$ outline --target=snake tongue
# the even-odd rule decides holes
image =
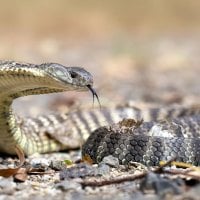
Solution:
[[[93,105],[94,103],[94,98],[96,97],[97,100],[100,107],[101,109],[101,106],[99,98],[94,88],[93,89],[91,85],[87,85],[88,88],[91,92],[93,96]]]

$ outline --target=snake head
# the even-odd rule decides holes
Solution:
[[[57,81],[65,88],[62,89],[71,90],[79,90],[83,91],[88,89],[88,85],[91,86],[93,85],[93,78],[91,74],[87,71],[84,69],[80,67],[66,67],[60,64],[54,63],[46,63],[41,65],[42,69],[43,70],[53,79]]]

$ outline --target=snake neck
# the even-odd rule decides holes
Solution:
[[[57,87],[49,87],[54,86],[50,79],[42,74],[39,69],[25,66],[18,69],[8,66],[4,67],[0,62],[0,131],[1,135],[0,146],[0,152],[8,152],[11,154],[16,154],[15,149],[16,143],[22,147],[26,148],[27,140],[31,144],[30,138],[25,135],[20,127],[14,114],[13,113],[12,104],[15,99],[22,96],[42,94],[50,93],[55,92],[60,92],[64,90]]]
[[[13,115],[12,104],[13,99],[7,96],[0,95],[0,131],[1,135],[0,146],[0,151],[4,152],[8,152],[7,151],[9,147],[9,152],[10,150],[14,155],[15,151],[15,146],[19,140],[19,135],[21,135],[19,125],[18,127],[17,122],[15,116]],[[10,149],[11,145],[13,148],[14,149]]]

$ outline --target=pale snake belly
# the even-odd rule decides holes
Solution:
[[[171,106],[164,108],[154,108],[143,111],[131,106],[126,106],[113,108],[89,109],[77,111],[65,114],[55,114],[34,118],[18,119],[13,114],[11,106],[13,100],[21,96],[39,94],[68,91],[73,90],[83,91],[88,89],[92,90],[93,79],[91,74],[82,68],[76,67],[65,67],[59,64],[53,63],[49,63],[38,65],[18,63],[11,61],[0,61],[0,127],[1,131],[0,138],[0,151],[10,154],[15,154],[15,147],[16,145],[22,149],[27,156],[36,152],[44,153],[69,149],[78,148],[89,136],[89,140],[83,145],[83,156],[88,155],[96,162],[100,162],[104,156],[111,154],[119,158],[120,162],[125,164],[131,161],[138,161],[148,165],[157,165],[159,160],[167,159],[179,152],[185,151],[185,154],[176,155],[183,161],[188,162],[199,166],[199,134],[200,130],[199,126],[199,108],[194,109],[192,108]],[[124,129],[120,127],[100,127],[116,123],[125,118],[132,118],[136,120],[143,119],[147,121],[153,120],[154,122],[146,122],[137,127],[129,127]],[[175,121],[155,122],[160,119],[169,118],[176,118]],[[156,128],[156,124],[160,129],[161,133],[157,132],[152,135],[152,127]],[[177,141],[177,146],[174,151],[172,147]],[[165,132],[161,129],[165,127]],[[161,148],[162,145],[167,148]]]

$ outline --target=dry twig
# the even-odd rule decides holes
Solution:
[[[149,171],[144,171],[144,172],[137,174],[132,175],[124,177],[120,177],[114,178],[108,180],[94,181],[83,181],[79,183],[84,187],[89,186],[94,186],[92,187],[100,186],[98,187],[102,186],[114,184],[117,184],[129,181],[134,181],[134,180],[142,178],[146,176],[147,175]],[[163,170],[163,168],[171,164],[171,162],[172,162],[177,158],[173,158],[171,159],[162,165],[158,167],[153,169],[154,170],[149,170],[155,173],[161,173]]]

